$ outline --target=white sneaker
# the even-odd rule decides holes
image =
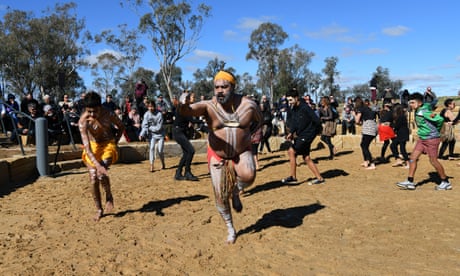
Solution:
[[[410,190],[415,190],[415,185],[416,187],[415,183],[411,182],[407,180],[406,181],[400,182],[399,181],[396,185],[401,188],[403,189]]]
[[[449,183],[451,182],[446,181],[442,181],[439,185],[435,187],[435,190],[451,190],[452,188],[451,184]]]

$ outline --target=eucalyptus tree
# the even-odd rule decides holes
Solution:
[[[98,91],[106,96],[111,93],[117,87],[118,83],[114,76],[119,74],[121,69],[122,59],[118,54],[111,52],[106,52],[101,54],[96,57],[96,62],[91,64],[91,75],[94,77],[93,84],[98,90]]]
[[[340,73],[336,69],[338,61],[338,57],[329,57],[325,59],[326,66],[322,69],[322,71],[325,76],[322,83],[326,93],[333,96],[337,96],[340,90],[340,88],[336,81]]]
[[[212,80],[216,73],[221,70],[225,69],[226,63],[218,58],[213,58],[215,59],[210,60],[206,66],[202,69],[198,69],[193,73],[194,81],[193,90],[200,96],[202,95],[208,98],[212,97],[214,88]]]
[[[172,68],[170,68],[171,72],[169,74],[171,75],[169,84],[165,82],[164,74],[160,68],[160,72],[155,75],[155,82],[157,88],[158,86],[159,93],[169,100],[173,100],[173,96],[177,96],[183,91],[183,87],[181,87],[182,81],[182,69],[179,67],[175,66]],[[164,93],[168,93],[165,96]]]
[[[174,82],[173,76],[178,61],[191,52],[196,49],[197,42],[206,18],[210,16],[211,7],[201,3],[194,7],[187,1],[181,1],[177,2],[173,0],[127,0],[125,1],[133,5],[138,11],[151,10],[141,16],[139,25],[141,32],[146,33],[150,39],[153,51],[160,66],[160,72],[167,90],[170,98],[173,96]]]
[[[256,95],[256,97],[258,93],[257,92],[256,84],[254,82],[253,78],[249,73],[245,72],[244,74],[239,77],[239,93],[243,94],[244,95]]]
[[[308,91],[310,83],[313,83],[313,74],[308,67],[310,64],[315,54],[304,49],[297,45],[281,50],[278,60],[278,69],[276,89],[274,94],[275,98],[278,98],[286,93],[290,88],[296,87],[299,92]]]
[[[35,17],[33,13],[19,10],[8,10],[0,24],[1,39],[0,48],[0,60],[2,75],[9,90],[18,94],[40,92],[40,94],[48,93],[60,97],[64,92],[72,95],[72,90],[83,84],[76,70],[80,66],[83,55],[87,53],[84,47],[87,36],[82,36],[85,26],[84,19],[78,19],[75,10],[76,4],[71,2],[62,4],[56,4],[54,8],[43,11],[43,17]]]
[[[387,88],[391,88],[392,90],[396,92],[400,90],[403,86],[403,82],[400,80],[392,80],[390,77],[390,73],[388,68],[384,68],[380,66],[378,66],[373,74],[371,79],[369,83],[370,86],[376,87],[380,94]]]
[[[246,60],[252,59],[258,61],[258,67],[259,85],[262,85],[263,92],[267,86],[269,89],[269,95],[272,101],[273,100],[274,94],[274,87],[275,77],[278,73],[277,62],[279,55],[279,48],[284,42],[288,36],[281,26],[269,22],[263,23],[251,33],[250,40],[248,44],[249,51],[246,56]]]
[[[117,51],[120,54],[119,61],[120,59],[119,68],[114,78],[120,86],[128,91],[134,91],[136,80],[133,75],[147,47],[139,43],[139,33],[137,29],[129,30],[126,24],[120,24],[118,27],[119,34],[115,34],[112,30],[105,30],[95,36],[95,41],[98,43],[104,43],[114,48],[113,50]]]

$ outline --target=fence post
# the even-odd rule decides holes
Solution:
[[[40,176],[49,176],[48,145],[48,126],[46,118],[40,117],[35,120],[35,124],[36,152],[36,166],[38,170]]]

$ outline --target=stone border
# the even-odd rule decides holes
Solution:
[[[0,160],[0,189],[7,187],[13,187],[15,184],[35,181],[39,176],[36,166],[36,158],[34,154],[23,156],[17,156],[10,158]],[[138,163],[148,159],[148,143],[138,143],[120,144],[120,154],[119,163]],[[82,149],[74,151],[65,151],[60,153],[58,161],[54,170],[60,172],[85,166],[81,160]],[[361,135],[337,135],[333,137],[332,142],[339,149],[355,149],[360,147]],[[165,157],[176,157],[182,155],[181,147],[174,141],[165,142]],[[273,150],[286,150],[290,146],[283,137],[270,137],[270,144]],[[207,154],[207,140],[201,139],[199,140],[192,140],[191,142],[194,147],[197,154]],[[49,154],[50,169],[54,164],[55,154]],[[313,141],[313,147],[321,142],[319,136]],[[374,143],[380,143],[377,138]]]

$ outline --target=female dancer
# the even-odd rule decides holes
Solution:
[[[445,108],[439,113],[444,119],[444,124],[443,128],[445,133],[441,133],[441,139],[442,141],[438,156],[439,159],[447,159],[447,158],[444,158],[444,153],[448,147],[448,158],[450,160],[455,160],[454,152],[456,140],[455,137],[455,125],[458,121],[459,116],[456,117],[453,113],[455,107],[455,103],[452,98],[447,98],[444,103]]]
[[[385,103],[380,113],[380,120],[378,129],[379,139],[384,142],[381,149],[381,154],[380,159],[382,162],[386,162],[385,154],[387,149],[390,144],[390,140],[391,142],[395,137],[395,133],[393,129],[393,114],[391,108],[391,103]]]
[[[408,162],[409,158],[408,154],[406,150],[406,144],[409,139],[409,127],[407,117],[407,111],[405,107],[401,104],[396,104],[393,108],[393,119],[394,129],[396,136],[390,146],[392,152],[394,157],[395,157],[396,161],[392,166],[394,167],[401,166],[408,168],[409,166]],[[399,151],[397,150],[399,146]]]
[[[139,135],[139,140],[142,140],[142,138],[146,138],[149,142],[149,150],[150,172],[154,172],[155,148],[157,145],[157,151],[162,165],[162,169],[165,169],[164,148],[165,132],[163,126],[163,116],[161,112],[156,109],[156,103],[152,100],[148,100],[147,105],[148,111],[144,115],[142,122],[142,127],[141,131]]]
[[[364,161],[361,165],[367,169],[375,169],[375,164],[373,161],[372,155],[369,149],[370,144],[377,134],[376,112],[372,110],[369,106],[370,102],[365,103],[360,97],[356,97],[355,102],[356,122],[362,124],[362,139],[360,145],[363,155]]]

